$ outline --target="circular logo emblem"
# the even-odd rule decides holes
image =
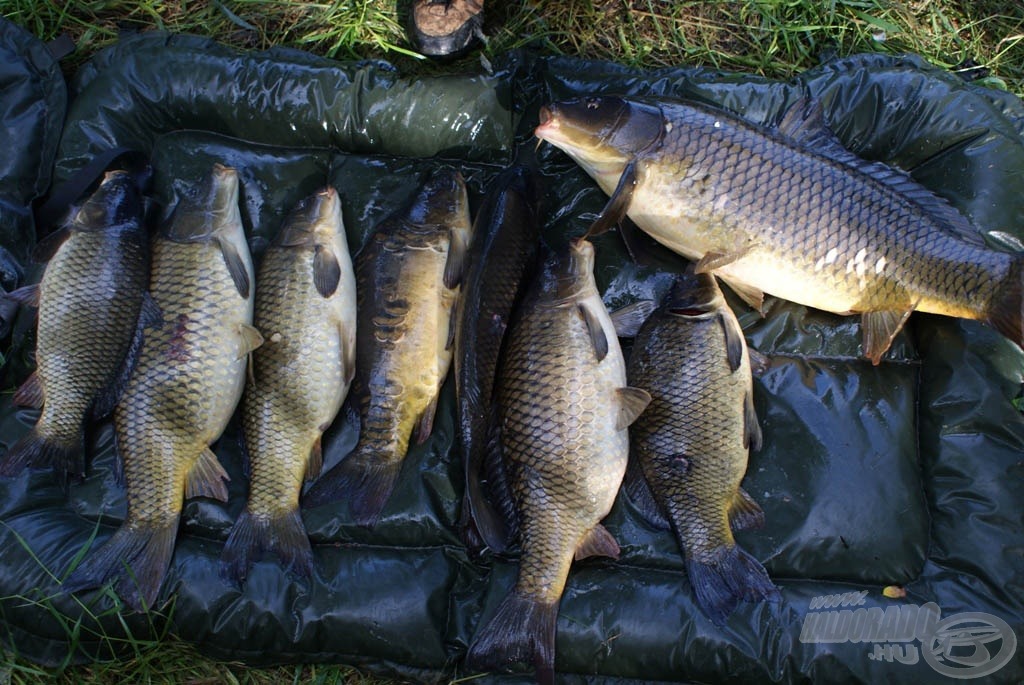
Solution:
[[[938,673],[954,678],[969,679],[991,674],[1006,664],[1014,654],[1016,647],[1016,637],[1010,626],[1000,618],[984,612],[967,612],[948,617],[936,623],[934,634],[921,642],[924,660]]]

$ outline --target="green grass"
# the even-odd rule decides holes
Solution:
[[[490,3],[485,28],[490,38],[487,55],[536,42],[549,53],[613,60],[638,67],[695,64],[784,78],[816,64],[822,56],[868,51],[918,53],[932,62],[951,69],[974,63],[989,70],[988,84],[1024,95],[1024,4],[1014,0],[985,0],[980,2],[860,0],[749,0],[734,2],[632,0],[554,0]],[[459,68],[465,64],[436,66],[411,52],[403,29],[409,3],[389,0],[311,2],[255,0],[158,1],[81,0],[0,0],[1,13],[47,40],[68,32],[80,47],[68,63],[69,71],[99,48],[116,40],[119,31],[157,29],[210,35],[227,44],[247,49],[289,46],[337,59],[382,57],[413,73]],[[475,54],[461,61],[476,62]]]
[[[986,84],[1024,96],[1024,3],[1014,0],[892,2],[884,0],[749,0],[737,2],[627,0],[551,0],[544,2],[489,2],[485,30],[490,38],[484,54],[491,57],[509,49],[533,45],[545,53],[611,60],[643,68],[677,65],[699,65],[784,79],[819,62],[822,57],[866,51],[891,53],[916,52],[935,64],[952,69],[983,66]],[[65,32],[75,40],[79,49],[63,63],[69,75],[97,50],[116,41],[120,31],[161,29],[210,36],[242,50],[286,46],[337,59],[386,58],[408,73],[460,70],[478,63],[477,54],[440,66],[411,52],[403,28],[408,4],[385,0],[366,1],[172,0],[0,0],[0,13],[47,41]],[[129,641],[130,658],[78,667],[42,668],[10,654],[0,658],[0,683],[158,683],[325,684],[386,682],[344,666],[307,665],[260,669],[203,658],[187,643],[173,637]],[[75,639],[75,626],[68,625],[69,637]]]

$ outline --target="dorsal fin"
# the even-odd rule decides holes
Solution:
[[[958,211],[944,199],[913,179],[907,172],[880,162],[865,160],[846,148],[825,123],[821,103],[817,99],[802,98],[789,107],[775,129],[778,133],[811,152],[817,153],[858,171],[894,191],[924,212],[946,229],[962,239],[983,246],[984,240],[980,232]],[[965,140],[956,141],[955,145],[960,146],[977,138],[986,132],[967,132]]]

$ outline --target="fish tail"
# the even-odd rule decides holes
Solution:
[[[720,548],[712,561],[706,563],[688,558],[686,565],[689,577],[698,604],[707,616],[717,625],[723,625],[728,617],[736,607],[739,601],[756,601],[761,600],[776,601],[781,597],[778,589],[769,578],[767,572],[761,563],[737,545]]]
[[[526,664],[533,665],[538,683],[546,685],[554,682],[554,656],[558,603],[543,603],[512,592],[503,600],[496,613],[477,634],[469,648],[466,658],[467,667],[474,671],[502,671],[515,664]]]
[[[988,323],[1019,346],[1024,348],[1024,257],[1019,257],[1012,263],[1008,275],[994,300],[987,317]]]
[[[377,461],[370,463],[357,452],[342,461],[316,481],[304,496],[303,503],[305,507],[314,507],[333,502],[348,501],[353,518],[359,525],[372,528],[377,523],[398,479],[402,461]]]
[[[171,561],[177,530],[177,520],[167,525],[147,528],[122,525],[102,547],[85,558],[63,582],[63,591],[70,593],[100,587],[112,581],[114,589],[127,606],[136,611],[142,611],[153,607]]]
[[[84,477],[84,470],[83,450],[84,434],[79,430],[78,438],[70,441],[62,441],[43,437],[35,426],[31,431],[17,441],[0,461],[0,477],[15,477],[26,469],[39,469],[52,468],[61,484],[65,485],[70,477]]]
[[[286,570],[293,571],[301,577],[310,577],[313,569],[313,559],[311,546],[299,512],[294,510],[275,516],[255,516],[245,509],[235,523],[226,542],[221,556],[222,571],[227,578],[237,583],[244,581],[252,564],[267,552],[272,552],[280,559]]]

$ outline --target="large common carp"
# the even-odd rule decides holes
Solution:
[[[518,663],[532,664],[541,683],[553,682],[555,635],[558,607],[572,561],[594,555],[617,557],[620,547],[600,522],[612,506],[626,470],[629,442],[627,429],[651,399],[645,391],[627,387],[625,364],[613,324],[598,293],[593,276],[594,249],[588,241],[579,239],[544,261],[540,275],[524,300],[509,336],[500,372],[499,389],[501,445],[517,519],[515,526],[521,551],[516,585],[487,623],[477,632],[466,658],[468,667],[475,670],[503,669]]]
[[[480,490],[481,481],[486,478],[485,459],[490,424],[493,419],[493,395],[499,355],[515,302],[535,264],[539,232],[537,172],[530,164],[518,164],[501,173],[487,189],[485,200],[476,214],[466,274],[460,295],[454,361],[460,438],[466,474],[463,524],[473,522],[475,530],[492,550],[502,550],[508,533],[503,528],[503,517],[493,510]]]
[[[876,364],[913,310],[986,321],[1018,345],[1022,345],[1022,256],[988,249],[976,229],[952,207],[904,173],[880,163],[864,161],[844,148],[825,126],[819,105],[802,100],[790,108],[776,128],[758,127],[724,111],[694,102],[596,97],[551,104],[542,109],[536,135],[564,150],[612,197],[598,224],[608,227],[628,213],[637,226],[674,251],[698,262],[697,271],[712,271],[757,308],[764,293],[831,312],[861,314],[864,354]]]
[[[439,393],[451,363],[454,334],[454,315],[471,229],[466,190],[460,174],[444,168],[431,176],[408,207],[380,223],[356,259],[357,315],[356,371],[352,392],[360,410],[361,426],[359,441],[351,453],[314,483],[303,499],[303,505],[312,507],[335,501],[347,500],[354,519],[361,525],[374,526],[396,483],[413,433],[421,444],[431,433]]]
[[[242,420],[250,478],[248,504],[232,529],[222,556],[229,576],[237,581],[244,579],[253,560],[265,551],[273,551],[289,567],[306,577],[312,572],[312,551],[299,512],[299,498],[304,481],[317,477],[322,465],[321,437],[336,415],[348,390],[355,369],[356,285],[344,229],[339,198],[333,186],[307,197],[294,208],[265,254],[259,268],[255,300],[254,324],[264,337],[264,344],[253,353],[253,372],[244,394]]]
[[[628,367],[628,382],[651,393],[651,403],[631,429],[632,455],[641,471],[631,470],[626,486],[633,500],[649,519],[662,526],[667,518],[684,553],[688,574],[699,606],[717,623],[722,624],[740,600],[776,599],[779,594],[760,563],[737,545],[731,531],[763,525],[763,511],[739,485],[747,467],[748,450],[760,448],[762,437],[753,402],[753,389],[748,350],[739,324],[711,274],[686,274],[679,276],[662,306],[644,323],[636,337]]]
[[[137,365],[114,412],[115,435],[126,488],[127,514],[123,524],[101,548],[89,554],[64,582],[65,589],[72,592],[114,581],[114,590],[133,610],[153,606],[172,557],[183,499],[198,496],[227,500],[226,474],[209,446],[221,435],[241,396],[249,354],[262,340],[251,324],[253,268],[238,208],[238,176],[235,170],[215,164],[212,175],[196,196],[182,198],[167,225],[158,234],[153,244],[151,294],[163,313],[164,326],[144,339]]]
[[[36,425],[10,449],[0,464],[0,475],[12,476],[26,468],[53,467],[60,481],[84,476],[84,423],[110,414],[122,390],[140,345],[143,325],[157,321],[158,313],[145,293],[149,277],[149,241],[143,222],[143,205],[136,183],[127,171],[108,171],[97,190],[77,209],[63,227],[40,243],[36,257],[50,260],[39,284],[17,290],[10,296],[38,307],[36,370],[14,396],[14,402],[43,408]]]

